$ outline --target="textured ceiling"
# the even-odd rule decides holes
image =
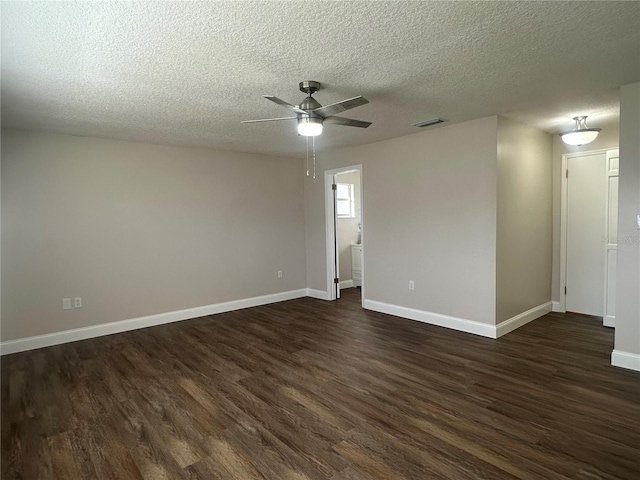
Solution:
[[[553,133],[572,128],[571,116],[588,113],[591,127],[618,114],[618,86],[640,80],[640,2],[325,2],[321,1],[265,2],[2,2],[2,125],[59,132],[270,154],[298,155],[305,151],[305,140],[295,134],[295,121],[242,125],[240,120],[286,116],[288,111],[260,97],[271,94],[298,105],[305,96],[297,89],[300,80],[320,80],[324,88],[314,96],[323,105],[363,94],[372,103],[347,112],[343,116],[374,122],[368,129],[327,125],[318,145],[323,148],[363,144],[417,132],[411,124],[439,116],[453,123],[500,113]]]

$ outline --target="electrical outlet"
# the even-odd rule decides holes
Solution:
[[[415,289],[415,284],[413,280],[412,280],[410,281],[409,282],[409,290],[414,291]]]
[[[74,300],[74,308],[81,308],[82,306],[82,298],[80,297],[75,297]]]
[[[72,308],[71,299],[72,298],[63,298],[62,300],[63,306],[63,310],[68,310]]]
[[[277,277],[278,279],[282,279],[283,277],[283,272],[284,271],[281,270],[277,271]]]

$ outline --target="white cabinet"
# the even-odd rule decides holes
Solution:
[[[352,274],[353,286],[357,287],[362,285],[362,244],[351,244],[352,270]]]

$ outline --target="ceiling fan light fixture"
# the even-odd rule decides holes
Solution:
[[[298,120],[298,126],[297,124],[298,133],[302,136],[317,136],[321,134],[323,130],[323,126],[322,119],[317,117],[303,117]]]
[[[565,144],[573,146],[579,146],[587,144],[595,140],[601,130],[600,128],[588,128],[586,124],[587,116],[579,116],[572,119],[576,122],[574,130],[560,133],[561,138]]]

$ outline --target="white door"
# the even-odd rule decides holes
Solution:
[[[604,312],[605,264],[606,228],[607,182],[606,153],[602,152],[584,155],[569,156],[567,160],[567,175],[566,260],[566,311],[593,315],[602,317]]]

